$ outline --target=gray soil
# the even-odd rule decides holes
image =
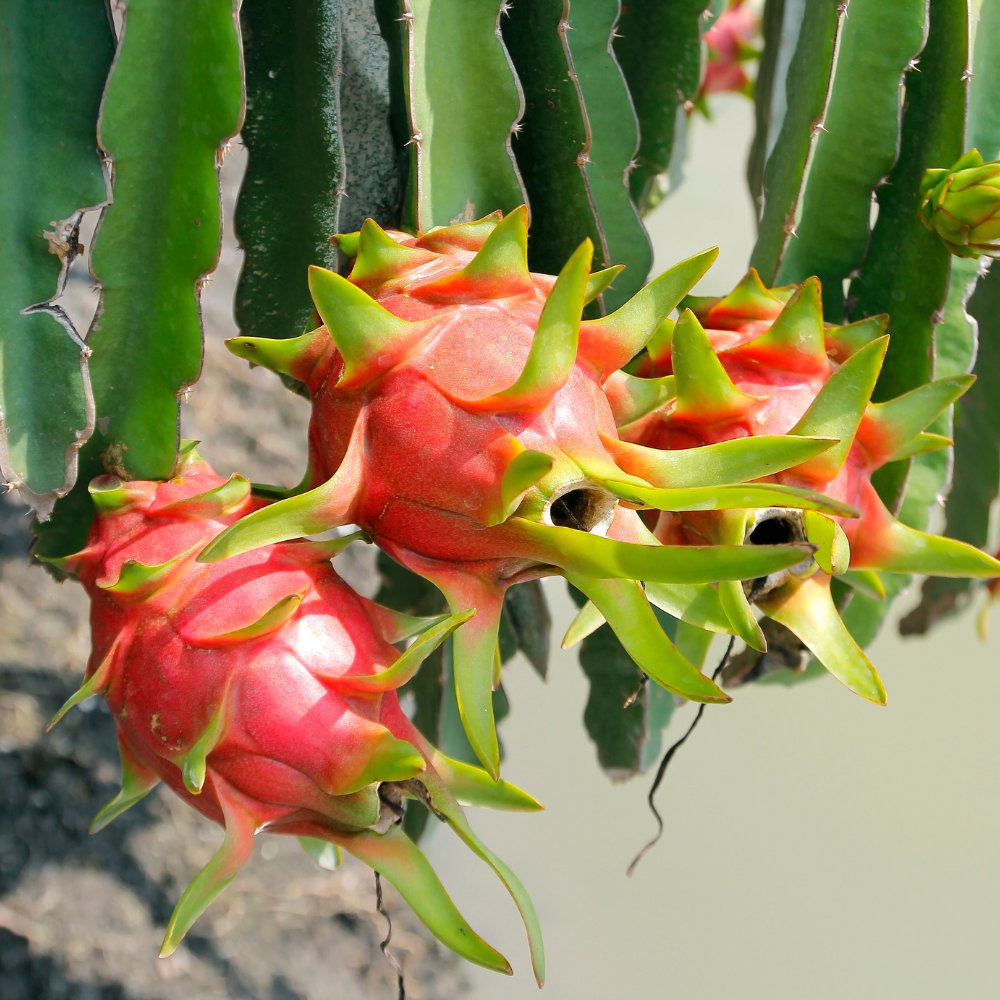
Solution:
[[[221,842],[221,831],[160,787],[94,837],[87,833],[92,817],[117,791],[120,774],[112,720],[100,698],[83,703],[46,734],[45,723],[81,682],[89,649],[86,596],[76,583],[56,583],[43,569],[28,564],[29,521],[15,497],[0,498],[0,999],[7,1000],[341,1000],[397,997],[396,977],[378,948],[387,924],[376,912],[372,871],[348,859],[336,873],[319,868],[290,837],[261,836],[251,861],[194,927],[170,959],[156,958],[167,919],[179,895]],[[270,372],[250,368],[227,353],[221,341],[235,334],[230,307],[241,255],[227,236],[220,268],[203,300],[206,329],[206,369],[183,408],[183,436],[202,438],[201,452],[224,474],[237,470],[255,481],[293,484],[304,472],[308,403],[288,392]],[[391,950],[404,966],[407,997],[446,1000],[467,994],[461,963],[430,936],[389,886],[385,903],[394,923]],[[337,568],[359,591],[371,595],[377,588],[373,549],[366,547],[339,556]],[[67,297],[83,328],[94,306],[85,264],[76,264]],[[228,161],[224,187],[229,207],[241,167],[238,150]]]

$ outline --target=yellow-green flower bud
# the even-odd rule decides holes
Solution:
[[[1000,162],[985,163],[979,152],[974,149],[963,155],[950,169],[927,169],[921,183],[919,216],[928,229],[937,234],[953,254],[962,257],[978,257],[983,254],[1000,259]]]

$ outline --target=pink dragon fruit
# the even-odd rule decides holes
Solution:
[[[121,793],[95,817],[96,832],[163,780],[187,802],[226,829],[223,846],[182,895],[171,918],[161,954],[169,955],[201,912],[226,886],[249,857],[256,832],[297,834],[312,853],[328,844],[348,851],[387,877],[441,941],[473,962],[509,974],[509,964],[465,923],[421,852],[398,826],[404,797],[420,798],[496,871],[515,899],[527,927],[538,982],[545,972],[540,930],[530,899],[514,874],[481,843],[471,829],[457,800],[514,809],[540,809],[531,796],[468,765],[449,760],[429,746],[401,711],[395,690],[469,613],[420,620],[392,612],[356,595],[335,573],[329,558],[357,535],[329,543],[289,542],[260,548],[220,564],[198,563],[194,557],[228,525],[262,505],[239,475],[224,481],[187,445],[176,478],[166,482],[125,482],[107,475],[90,484],[98,514],[84,550],[57,562],[78,578],[91,596],[93,653],[85,682],[52,721],[89,696],[103,694],[117,723],[123,776]],[[389,643],[417,637],[402,655]]]
[[[950,440],[923,430],[973,382],[972,375],[937,380],[887,402],[870,403],[887,345],[885,315],[844,326],[824,328],[819,279],[811,278],[798,287],[766,289],[753,269],[731,294],[721,299],[693,299],[676,324],[667,320],[650,342],[639,371],[659,385],[670,379],[672,399],[635,421],[626,412],[619,421],[620,442],[611,451],[620,468],[653,481],[686,449],[774,434],[822,436],[838,439],[834,448],[773,476],[777,482],[820,491],[858,509],[853,519],[817,511],[791,511],[778,502],[772,510],[660,513],[654,530],[667,544],[754,543],[801,539],[816,544],[815,559],[744,584],[724,580],[717,585],[720,602],[732,629],[753,649],[766,650],[765,636],[750,607],[753,602],[769,617],[787,627],[842,682],[865,698],[884,704],[886,693],[875,671],[843,625],[830,595],[831,575],[870,595],[886,595],[878,571],[949,576],[993,577],[1000,575],[1000,562],[967,544],[910,529],[892,516],[871,482],[872,473],[884,464],[950,445]],[[591,608],[574,637],[600,619]]]
[[[702,81],[695,99],[696,106],[710,94],[736,91],[752,97],[753,84],[746,74],[742,64],[759,57],[759,51],[752,47],[760,32],[759,18],[750,5],[742,0],[732,0],[704,36],[707,58]]]
[[[512,583],[562,573],[596,603],[647,674],[670,690],[694,700],[725,702],[729,698],[680,654],[662,632],[638,580],[658,581],[683,606],[693,603],[707,584],[776,573],[809,555],[807,546],[661,547],[629,505],[679,510],[784,505],[850,515],[845,505],[784,485],[742,486],[742,482],[797,464],[830,448],[831,440],[768,437],[680,457],[672,481],[656,484],[629,474],[613,461],[617,439],[613,406],[648,410],[666,399],[666,387],[618,371],[647,343],[663,319],[715,259],[715,249],[692,257],[661,275],[614,314],[581,323],[583,307],[598,296],[620,269],[590,274],[591,244],[581,244],[558,278],[528,272],[526,208],[501,216],[418,235],[385,232],[369,219],[359,233],[336,238],[354,262],[348,279],[318,268],[311,269],[310,284],[322,327],[290,341],[238,338],[229,344],[234,353],[305,382],[313,399],[308,482],[315,487],[250,515],[229,528],[198,558],[216,560],[259,546],[352,523],[361,526],[389,554],[442,589],[454,613],[476,608],[476,616],[454,634],[455,672],[460,711],[472,746],[490,775],[500,773],[490,691],[498,675],[497,631],[504,590]]]

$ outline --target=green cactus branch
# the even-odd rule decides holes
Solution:
[[[275,3],[265,0],[244,0],[240,9],[246,81],[246,116],[241,137],[249,155],[234,226],[245,255],[235,306],[236,319],[243,335],[276,339],[298,336],[308,329],[313,310],[306,277],[309,264],[336,269],[338,254],[327,238],[340,230],[339,211],[346,182],[340,106],[343,62],[343,27],[337,0],[303,0]]]
[[[237,7],[232,0],[131,0],[125,11],[122,36],[102,104],[98,133],[100,144],[112,164],[114,200],[101,221],[92,257],[92,268],[101,286],[101,305],[87,338],[96,406],[97,428],[81,454],[80,485],[58,505],[52,523],[39,526],[38,555],[60,556],[81,547],[94,511],[85,484],[108,469],[124,476],[154,479],[171,475],[178,450],[179,393],[198,378],[203,353],[199,300],[203,279],[216,267],[221,243],[221,212],[218,174],[221,145],[239,130],[244,105]]]
[[[44,521],[49,517],[56,499],[69,491],[77,477],[78,452],[95,428],[88,362],[89,353],[66,311],[54,302],[62,292],[69,267],[81,250],[78,241],[82,212],[103,206],[109,194],[94,138],[102,90],[114,50],[114,37],[103,0],[85,0],[68,6],[48,0],[5,0],[0,7],[0,204],[5,222],[0,237],[0,472]]]

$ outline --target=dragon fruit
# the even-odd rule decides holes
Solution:
[[[169,955],[201,912],[225,888],[249,857],[257,831],[298,835],[313,856],[346,850],[387,877],[441,941],[472,962],[509,974],[509,963],[466,924],[421,852],[399,827],[403,797],[420,799],[499,874],[523,914],[539,984],[545,972],[539,924],[529,898],[517,877],[476,838],[457,801],[526,810],[541,808],[531,797],[469,765],[450,760],[429,746],[401,711],[395,689],[411,677],[423,659],[469,614],[417,619],[392,612],[355,594],[336,574],[329,559],[358,535],[327,543],[291,542],[264,547],[219,564],[198,563],[194,558],[225,526],[262,505],[241,477],[221,478],[187,445],[176,478],[166,482],[125,482],[107,475],[90,484],[97,515],[85,549],[57,563],[78,578],[91,596],[93,652],[85,681],[52,721],[89,696],[103,694],[116,721],[123,774],[121,793],[93,820],[95,833],[161,782],[226,830],[223,846],[182,895],[170,920],[161,955]],[[402,655],[389,643],[417,637]]]
[[[888,342],[885,315],[847,325],[824,328],[820,282],[813,277],[796,287],[767,289],[752,269],[734,291],[724,298],[689,298],[678,322],[667,320],[652,339],[636,371],[654,384],[669,384],[672,399],[638,419],[623,413],[617,428],[622,439],[611,451],[620,468],[651,480],[686,450],[765,435],[805,435],[838,439],[830,450],[774,475],[776,482],[819,491],[856,508],[860,516],[847,518],[818,511],[792,511],[777,503],[772,509],[660,513],[654,534],[666,544],[734,544],[807,540],[816,545],[815,558],[745,583],[721,581],[716,588],[724,618],[716,611],[714,629],[737,633],[753,650],[767,650],[765,635],[750,606],[789,629],[845,686],[875,703],[885,703],[885,692],[879,676],[842,623],[830,593],[833,575],[868,595],[886,596],[878,571],[946,576],[994,577],[1000,575],[1000,562],[969,545],[909,528],[892,516],[872,483],[872,475],[881,465],[951,445],[947,438],[923,430],[973,383],[972,375],[937,380],[887,402],[870,402]],[[591,607],[571,631],[575,641],[601,621]]]
[[[561,573],[595,602],[646,674],[673,692],[699,702],[724,702],[730,699],[675,649],[655,618],[639,580],[662,583],[670,606],[690,606],[711,582],[769,575],[802,561],[812,551],[807,546],[660,546],[632,508],[648,506],[678,510],[776,505],[847,514],[851,509],[810,492],[775,484],[748,487],[738,484],[800,463],[832,447],[829,439],[767,437],[680,456],[671,478],[655,483],[629,474],[615,463],[615,406],[638,413],[663,403],[668,388],[620,372],[716,257],[715,249],[696,255],[662,274],[611,316],[581,322],[582,313],[621,269],[590,273],[592,245],[585,240],[557,277],[528,272],[527,209],[416,235],[384,231],[368,219],[359,233],[335,238],[353,263],[349,278],[312,267],[309,283],[322,326],[294,340],[235,339],[228,344],[235,354],[306,383],[313,402],[307,488],[241,520],[218,537],[200,558],[215,561],[263,545],[353,523],[364,529],[391,557],[440,587],[454,613],[476,608],[476,615],[454,633],[454,663],[459,707],[471,745],[491,776],[500,774],[490,688],[498,681],[497,633],[504,590],[518,582]]]
[[[705,98],[713,93],[736,92],[753,97],[753,84],[742,65],[759,57],[760,53],[753,45],[760,33],[760,20],[750,4],[742,0],[732,0],[704,36],[707,58],[701,83],[694,101],[695,105],[704,107]]]

